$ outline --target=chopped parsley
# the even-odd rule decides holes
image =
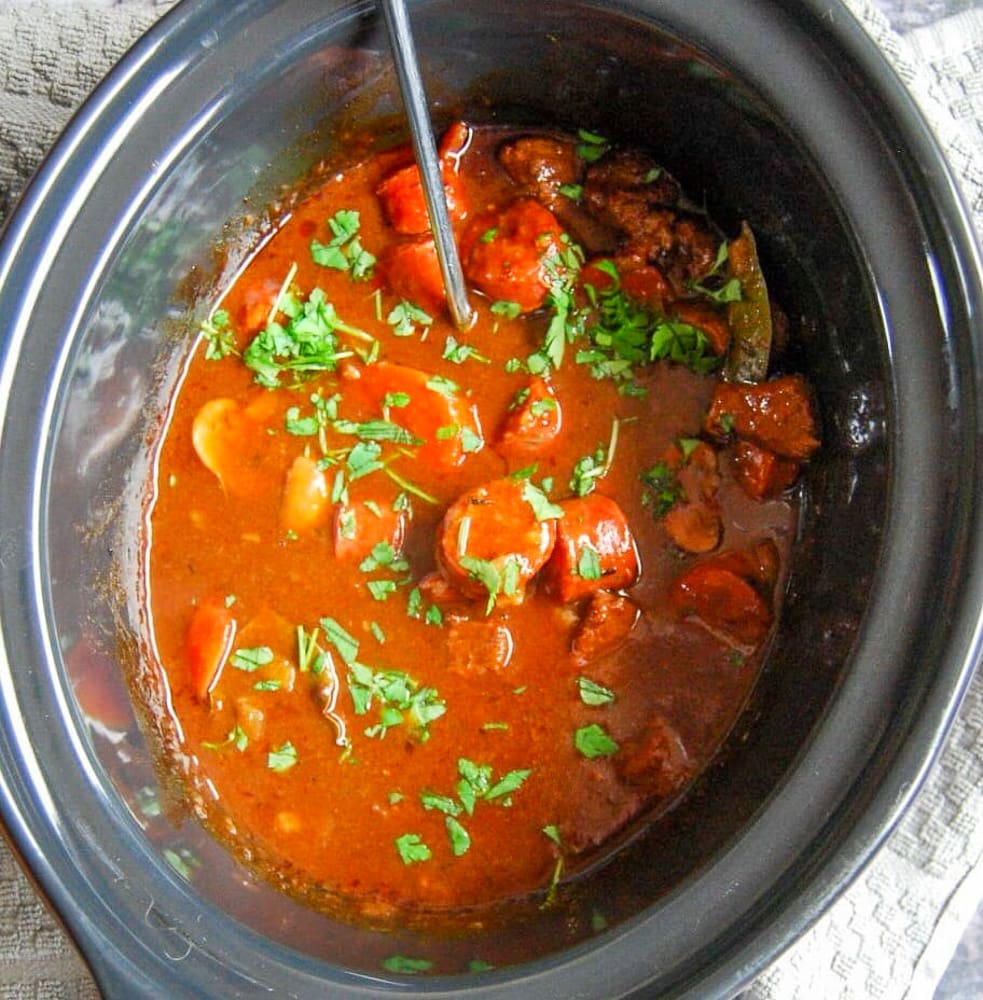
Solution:
[[[604,728],[598,724],[593,723],[575,730],[574,739],[574,744],[579,753],[589,759],[611,756],[619,750],[619,744],[613,740]]]
[[[420,801],[425,810],[441,812],[444,816],[449,841],[453,855],[459,857],[468,851],[471,845],[471,836],[459,817],[472,817],[478,802],[485,802],[507,808],[512,804],[512,795],[519,790],[531,773],[531,769],[519,769],[508,772],[496,780],[491,765],[476,763],[466,758],[458,758],[458,779],[453,796],[427,791],[420,792]]]
[[[401,859],[405,865],[429,860],[431,856],[430,848],[423,841],[419,834],[411,833],[406,833],[395,839],[394,843]],[[404,968],[398,971],[405,971]]]
[[[655,517],[661,520],[683,496],[683,491],[675,472],[671,469],[665,461],[660,461],[639,476],[646,489],[642,499],[644,505],[651,508]]]
[[[384,969],[390,972],[406,975],[413,975],[426,972],[433,967],[433,962],[426,959],[397,955],[386,958],[381,964]]]
[[[351,662],[347,681],[355,713],[365,716],[376,702],[379,706],[378,722],[363,731],[370,738],[383,738],[389,729],[408,721],[416,727],[423,742],[429,737],[428,725],[446,712],[446,705],[439,697],[437,690],[431,687],[422,687],[405,672],[391,669],[374,670],[358,662]]]
[[[431,969],[433,965],[432,961],[425,959],[398,955],[394,955],[385,959],[381,964],[384,969],[390,972],[406,975],[420,974]]]
[[[267,756],[267,765],[269,769],[279,773],[283,773],[289,770],[298,763],[298,752],[291,742],[287,741],[275,748],[270,750]]]
[[[490,363],[490,359],[481,354],[471,345],[458,341],[451,334],[446,337],[442,358],[459,365],[468,360],[472,360],[486,364]]]
[[[236,724],[223,741],[219,743],[209,742],[203,742],[202,746],[207,749],[212,750],[220,750],[230,746],[235,748],[238,752],[243,752],[248,748],[249,742],[248,736],[241,726]]]
[[[710,270],[699,279],[689,282],[689,288],[717,304],[726,304],[741,301],[743,296],[741,281],[737,277],[725,278],[722,271],[729,258],[729,242],[725,240],[720,243],[715,261]]]
[[[580,457],[575,464],[568,484],[571,491],[578,497],[584,497],[594,491],[597,480],[604,478],[610,469],[616,454],[622,420],[614,419],[612,423],[612,428],[607,446],[600,445],[593,453]]]
[[[579,676],[577,682],[581,701],[587,706],[598,707],[610,704],[615,700],[615,693],[610,689],[584,676]]]
[[[418,328],[423,328],[424,333],[433,323],[433,317],[417,306],[405,300],[401,300],[390,312],[386,318],[386,322],[393,328],[393,335],[400,337],[406,337],[414,335]]]
[[[348,272],[353,280],[362,281],[371,277],[377,258],[365,250],[358,236],[360,225],[360,213],[354,210],[339,210],[327,223],[333,237],[326,245],[315,239],[310,244],[311,257],[315,264],[332,269]]]
[[[599,553],[589,543],[585,543],[579,553],[576,571],[578,576],[585,580],[594,581],[599,580],[602,574]]]
[[[468,572],[470,578],[480,583],[485,589],[488,596],[485,612],[487,616],[494,609],[498,595],[504,592],[503,577],[498,567],[494,562],[476,557],[465,555],[459,557],[460,566]]]
[[[523,483],[522,496],[532,509],[537,522],[562,518],[564,514],[563,508],[551,502],[542,489],[534,485],[530,479],[525,479]]]
[[[608,140],[597,134],[581,128],[577,133],[579,141],[576,147],[576,153],[584,162],[591,163],[596,162],[607,152],[610,147]]]
[[[208,360],[220,360],[230,355],[238,355],[234,332],[231,327],[228,312],[220,309],[214,311],[209,319],[205,320],[201,325],[200,332],[205,339],[206,344],[204,357]]]
[[[490,310],[494,315],[509,319],[515,319],[522,314],[521,306],[517,303],[513,301],[503,300],[497,300],[490,305]]]
[[[262,666],[269,664],[274,658],[273,651],[267,646],[243,648],[237,649],[230,658],[230,664],[237,669],[247,672],[253,672]]]
[[[249,344],[242,355],[244,363],[254,372],[254,381],[268,388],[281,387],[281,376],[288,374],[298,377],[335,370],[339,360],[349,356],[352,352],[339,349],[337,334],[342,333],[371,340],[370,335],[341,321],[322,289],[316,287],[305,300],[299,299],[288,290],[281,294],[274,310],[274,316]],[[276,319],[276,314],[284,317],[283,324]]]
[[[360,572],[373,572],[380,568],[388,568],[395,572],[405,572],[409,567],[408,562],[400,556],[390,542],[383,540],[374,545],[369,555],[359,565]]]

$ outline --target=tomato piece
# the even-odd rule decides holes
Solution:
[[[210,599],[197,604],[192,613],[186,634],[185,649],[193,691],[198,699],[204,700],[213,689],[219,678],[223,667],[231,652],[236,633],[237,623],[231,611],[222,600]]]
[[[675,581],[670,592],[670,602],[676,613],[683,617],[694,616],[712,632],[729,643],[745,648],[755,648],[766,638],[773,619],[771,609],[755,588],[742,575],[712,559],[693,567]]]
[[[559,402],[551,385],[546,379],[535,377],[521,391],[500,427],[494,449],[504,457],[523,460],[540,454],[551,446],[558,436],[562,427],[562,414]]]
[[[680,301],[673,304],[672,311],[676,318],[700,330],[707,337],[714,354],[720,357],[725,355],[730,345],[731,331],[725,316],[705,303],[693,301]]]
[[[352,365],[345,368],[345,375],[367,402],[381,412],[388,395],[401,394],[409,398],[407,405],[391,411],[391,419],[423,442],[416,455],[421,463],[444,468],[457,466],[470,454],[480,451],[484,444],[476,409],[467,401],[453,383],[418,369],[389,362],[380,362],[362,367]]]
[[[747,495],[755,499],[764,499],[777,496],[792,485],[798,477],[800,466],[796,460],[782,457],[767,449],[746,441],[738,440],[735,446],[734,467],[735,477]]]
[[[540,520],[529,496],[530,484],[524,480],[504,478],[466,492],[448,508],[438,530],[436,549],[437,562],[446,579],[464,595],[509,604],[522,603],[526,587],[550,556],[556,540],[556,521],[548,517]]]
[[[462,245],[465,275],[474,285],[491,299],[517,303],[524,313],[542,307],[550,285],[548,262],[560,255],[563,230],[555,216],[537,201],[526,198],[514,202],[501,212],[489,213],[475,220],[469,227]]]
[[[556,546],[543,574],[547,587],[563,604],[589,595],[598,590],[619,590],[635,583],[640,569],[637,548],[626,517],[614,500],[596,492],[587,496],[565,500],[559,505],[565,514],[558,522]]]
[[[320,526],[325,523],[329,510],[330,499],[328,485],[324,472],[314,460],[302,454],[293,461],[287,474],[281,501],[280,519],[282,527],[289,532],[301,533]]]
[[[387,543],[398,556],[402,552],[407,526],[407,512],[394,510],[389,502],[375,502],[359,500],[349,500],[335,505],[334,514],[334,551],[337,558],[349,562],[360,562],[369,556],[377,544]]]
[[[732,430],[739,437],[784,457],[799,460],[808,458],[819,446],[818,431],[808,386],[801,375],[788,375],[759,384],[719,383],[704,422],[705,431],[722,438]]]
[[[419,235],[429,232],[430,226],[419,168],[413,163],[398,169],[389,175],[381,182],[376,191],[389,224],[398,232],[407,235]],[[455,123],[444,136],[439,154],[445,199],[452,222],[462,222],[467,216],[466,194],[459,173],[459,159],[471,142],[471,129],[462,123]]]
[[[428,236],[396,244],[383,254],[380,261],[380,271],[385,277],[392,291],[398,296],[431,313],[439,312],[446,304],[446,295],[442,276],[433,238]]]
[[[639,619],[639,610],[627,597],[599,589],[592,595],[572,640],[571,649],[578,663],[585,664],[614,651],[627,639]]]

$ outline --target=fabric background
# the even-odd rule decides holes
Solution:
[[[960,936],[983,897],[983,675],[973,683],[943,753],[914,804],[884,848],[831,910],[750,988],[748,1000],[930,1000]],[[78,105],[134,39],[172,5],[173,0],[96,0],[87,2],[0,0],[0,97],[0,222],[10,210],[43,156]],[[979,234],[983,232],[983,13],[979,3],[935,24],[897,35],[879,8],[866,0],[845,1],[881,48],[918,101],[939,138],[960,181]],[[99,996],[84,965],[4,845],[0,841],[0,1000],[90,1000]]]

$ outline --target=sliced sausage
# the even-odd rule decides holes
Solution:
[[[213,689],[230,654],[236,634],[237,622],[232,612],[221,598],[208,598],[197,604],[192,612],[185,637],[185,650],[192,690],[199,700],[204,700]]]
[[[524,313],[542,307],[551,283],[549,262],[556,260],[561,250],[562,228],[553,214],[534,199],[519,199],[502,211],[483,215],[472,223],[462,243],[462,252],[465,274],[475,286],[492,300],[515,302]]]
[[[634,538],[625,515],[612,499],[595,492],[584,497],[575,497],[562,502],[563,517],[558,521],[556,546],[544,573],[547,588],[563,603],[579,599],[600,590],[618,590],[634,584],[639,572],[639,558]]]
[[[556,522],[551,518],[538,519],[536,507],[528,500],[527,481],[505,478],[475,488],[463,494],[448,508],[438,530],[436,548],[437,563],[448,581],[465,595],[505,604],[522,602],[528,584],[549,558],[556,540]]]
[[[413,163],[396,170],[385,178],[377,188],[377,193],[389,224],[400,234],[419,235],[429,232],[430,226],[419,168]],[[452,222],[462,222],[467,216],[466,196],[459,172],[460,157],[470,144],[472,136],[470,128],[459,121],[450,127],[442,140],[439,155],[445,198]]]
[[[305,455],[299,455],[288,469],[281,500],[280,517],[281,526],[287,531],[299,534],[320,526],[327,520],[330,508],[330,496],[325,474],[316,461]]]

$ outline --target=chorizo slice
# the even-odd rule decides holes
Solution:
[[[801,375],[786,375],[759,384],[719,383],[704,422],[706,432],[717,437],[726,437],[731,431],[741,438],[786,458],[801,460],[808,458],[819,446],[818,430],[809,389]]]
[[[388,222],[396,232],[407,235],[419,235],[429,232],[430,226],[419,168],[413,163],[397,169],[383,180],[375,190]],[[451,222],[461,222],[467,217],[468,209],[463,183],[459,173],[460,158],[470,144],[472,137],[471,128],[458,121],[446,131],[438,152],[445,198]]]
[[[563,517],[558,521],[556,546],[544,572],[544,580],[549,591],[565,604],[602,590],[618,590],[634,584],[639,572],[639,558],[634,538],[625,515],[615,501],[596,492],[583,497],[570,498],[559,505],[563,511]]]
[[[561,252],[563,230],[554,214],[534,199],[524,198],[516,201],[500,212],[488,213],[472,222],[462,242],[462,253],[465,275],[475,286],[492,300],[515,302],[524,313],[532,311],[543,305],[551,285],[550,268]]]
[[[505,458],[524,460],[539,455],[550,447],[559,435],[562,427],[562,414],[560,404],[550,383],[545,379],[536,377],[531,379],[518,395],[500,427],[494,449]]]
[[[531,484],[524,480],[504,478],[475,488],[463,494],[448,508],[438,529],[436,547],[437,563],[448,582],[467,597],[487,599],[489,609],[498,601],[507,604],[522,603],[528,584],[549,558],[556,540],[556,520],[544,515],[541,508],[530,499]]]
[[[628,637],[638,621],[639,609],[626,596],[600,590],[592,594],[571,642],[571,650],[578,664],[585,665],[619,648]]]

